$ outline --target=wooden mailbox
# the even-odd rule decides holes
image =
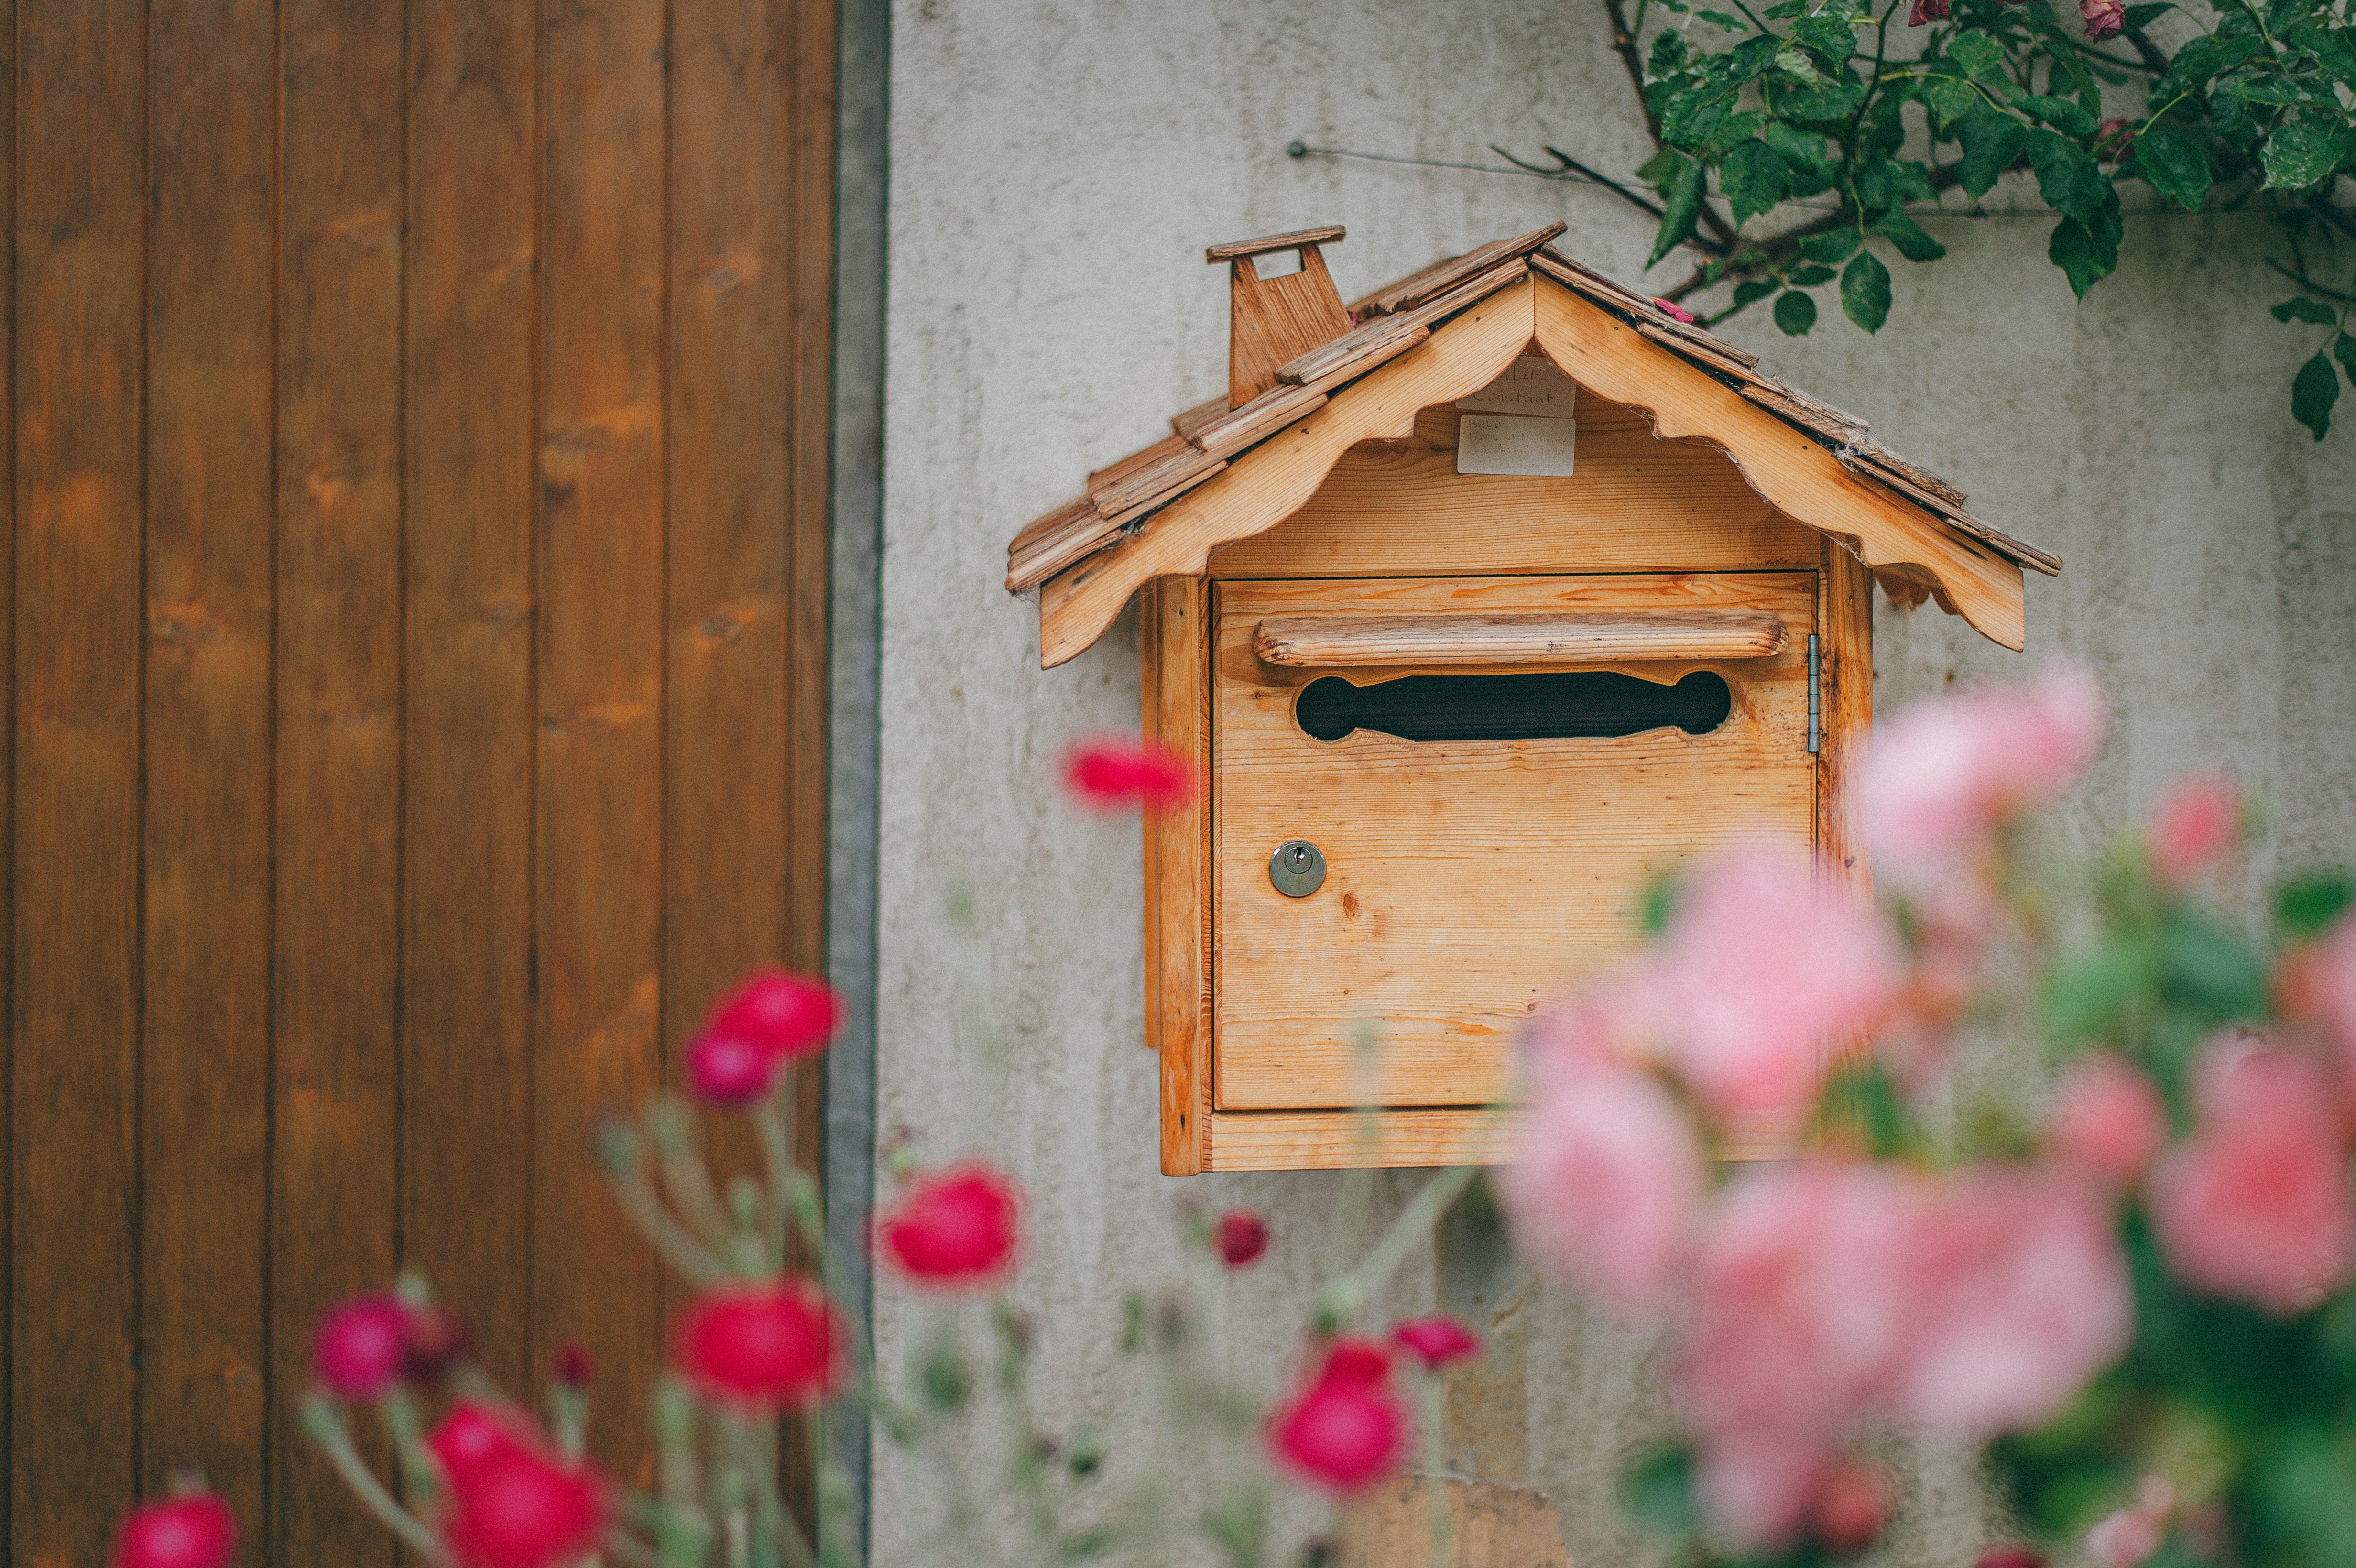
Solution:
[[[1905,605],[1933,600],[2002,645],[2024,644],[2023,567],[2052,574],[2060,560],[1973,517],[1961,493],[1871,441],[1865,424],[1760,374],[1754,357],[1554,251],[1558,224],[1444,261],[1344,307],[1319,254],[1338,227],[1212,248],[1233,273],[1228,394],[1176,417],[1171,437],[1091,476],[1087,493],[1033,522],[1011,546],[1008,587],[1040,590],[1042,665],[1059,665],[1093,644],[1133,596],[1141,598],[1144,732],[1193,761],[1193,802],[1145,827],[1146,1027],[1161,1063],[1161,1150],[1164,1171],[1446,1164],[1491,1157],[1519,1025],[1543,998],[1627,942],[1652,880],[1683,856],[1741,841],[1812,845],[1863,877],[1846,804],[1871,712],[1870,584]],[[1263,279],[1258,257],[1298,250],[1301,270]]]

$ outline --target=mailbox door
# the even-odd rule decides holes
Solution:
[[[1215,584],[1213,673],[1215,1105],[1223,1110],[1482,1105],[1505,1096],[1516,1029],[1536,1007],[1631,942],[1653,880],[1698,852],[1745,844],[1810,845],[1816,775],[1808,746],[1806,645],[1816,617],[1815,572],[1699,574],[1227,581]],[[1323,615],[1399,615],[1429,627],[1451,615],[1495,624],[1555,613],[1688,624],[1730,611],[1767,612],[1784,624],[1780,650],[1762,656],[1680,656],[1655,635],[1641,658],[1520,656],[1494,665],[1312,666],[1267,663],[1254,641],[1265,621],[1297,628]],[[1669,721],[1618,734],[1530,732],[1595,726],[1569,716],[1594,693],[1622,726],[1646,722],[1650,692],[1716,691],[1709,676],[1724,680],[1723,718],[1685,702]],[[1302,897],[1304,876],[1271,877],[1271,856],[1296,839],[1317,847],[1324,876]],[[1572,685],[1505,681],[1544,672],[1579,675]],[[1336,739],[1317,738],[1355,719],[1366,720]],[[1389,728],[1456,738],[1408,739]]]

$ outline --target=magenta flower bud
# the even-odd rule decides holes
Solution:
[[[111,1568],[225,1568],[234,1557],[238,1532],[231,1510],[220,1498],[206,1491],[142,1506],[123,1520]]]
[[[688,1068],[692,1089],[699,1098],[715,1106],[731,1107],[746,1105],[767,1096],[775,1081],[777,1059],[755,1041],[732,1034],[704,1034],[691,1043],[688,1051]]]
[[[327,1314],[316,1330],[312,1346],[313,1373],[340,1399],[369,1402],[381,1397],[404,1379],[409,1362],[410,1308],[394,1295],[380,1293],[352,1298]]]
[[[552,1356],[552,1375],[560,1386],[576,1392],[586,1391],[594,1378],[594,1362],[589,1350],[577,1343],[569,1342],[559,1347]]]

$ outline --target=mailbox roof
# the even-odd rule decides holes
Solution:
[[[1033,521],[1010,543],[1007,587],[1018,593],[1076,571],[1099,553],[1151,532],[1166,507],[1316,413],[1348,384],[1371,375],[1526,276],[1560,286],[1634,332],[1662,356],[1684,362],[1826,450],[1860,490],[1874,491],[2005,562],[2050,575],[2059,573],[2061,558],[1991,527],[1966,509],[1965,492],[1873,440],[1867,422],[1785,385],[1759,368],[1758,357],[1670,315],[1655,302],[1557,251],[1549,242],[1564,227],[1558,224],[1437,263],[1350,303],[1351,331],[1283,366],[1277,387],[1236,411],[1221,397],[1174,416],[1172,435],[1092,475],[1084,492]],[[1798,520],[1838,533],[1818,517],[1800,516]],[[1713,436],[1708,428],[1675,432]]]

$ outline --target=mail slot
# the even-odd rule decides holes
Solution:
[[[1650,891],[1695,855],[1749,843],[1808,848],[1862,881],[1847,795],[1870,717],[1872,584],[1908,607],[1931,599],[2008,647],[2022,642],[2022,572],[2060,563],[1973,517],[1958,492],[1872,442],[1862,423],[1758,373],[1751,357],[1554,251],[1555,228],[1483,247],[1344,304],[1318,253],[1338,227],[1211,249],[1231,270],[1229,389],[1174,419],[1170,438],[1092,475],[1087,493],[1034,521],[1010,549],[1009,588],[1038,591],[1043,664],[1073,658],[1138,602],[1143,731],[1187,759],[1196,787],[1183,809],[1147,821],[1143,873],[1145,1041],[1158,1052],[1164,1171],[1436,1164],[1497,1158],[1522,1028],[1537,1007],[1634,941]],[[1260,279],[1254,256],[1300,249],[1301,269]]]

